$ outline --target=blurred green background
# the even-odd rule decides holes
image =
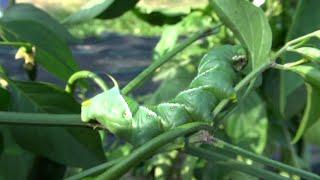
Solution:
[[[162,29],[164,27],[153,26],[145,22],[138,18],[131,12],[127,12],[127,13],[120,17],[113,20],[102,20],[96,19],[80,24],[76,25],[68,26],[69,31],[76,37],[81,39],[91,37],[98,37],[104,32],[115,32],[123,34],[130,34],[140,36],[157,36],[161,35]],[[62,1],[50,0],[16,0],[17,3],[31,3],[45,10],[55,18],[59,20],[63,19],[72,13],[75,12],[81,8],[81,6],[88,2],[87,0],[66,0]],[[182,12],[190,7],[194,8],[206,6],[209,0],[141,0],[138,4],[138,6],[143,8],[150,9],[180,9]]]

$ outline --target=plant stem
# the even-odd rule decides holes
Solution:
[[[213,162],[219,165],[225,166],[231,169],[233,169],[241,171],[253,176],[255,176],[259,178],[268,179],[281,180],[288,179],[279,175],[257,167],[252,165],[248,165],[232,159],[226,156],[210,150],[198,147],[192,146],[187,146],[185,152],[186,150],[186,153],[197,157],[205,159],[211,162]],[[222,162],[216,162],[218,161],[224,161]]]
[[[138,87],[147,79],[151,76],[154,71],[167,62],[173,57],[194,42],[206,36],[216,33],[217,29],[223,24],[220,24],[216,26],[215,27],[206,29],[195,34],[190,37],[171,50],[171,51],[167,53],[158,60],[154,62],[137,76],[125,86],[122,90],[122,94],[126,95],[128,94]]]
[[[118,179],[133,167],[139,163],[140,162],[152,156],[160,148],[169,143],[173,141],[177,138],[197,131],[203,129],[209,129],[209,128],[208,124],[199,122],[196,122],[192,123],[188,123],[173,129],[162,134],[145,143],[144,145],[139,147],[133,151],[130,155],[125,158],[120,162],[116,164],[99,176],[98,176],[97,180],[98,179],[104,180],[111,179],[109,180]]]
[[[271,67],[276,69],[283,70],[290,70],[290,67],[298,66],[299,65],[309,62],[307,59],[302,59],[294,62],[288,63],[281,65],[283,64],[272,63]]]
[[[114,165],[115,164],[120,162],[123,158],[124,157],[120,157],[120,158],[106,162],[102,164],[95,166],[89,169],[87,169],[77,174],[66,178],[65,180],[77,180],[82,179],[88,176],[92,175],[108,168]]]
[[[73,93],[74,91],[75,86],[77,82],[81,79],[88,79],[88,78],[93,80],[103,91],[107,91],[108,90],[108,86],[105,83],[103,79],[102,79],[96,74],[92,72],[83,70],[84,71],[79,71],[73,74],[68,80],[67,84],[65,88],[65,91],[69,93]]]
[[[221,140],[217,138],[214,138],[213,143],[214,141],[213,145],[216,147],[235,154],[244,156],[252,160],[260,163],[266,165],[283,170],[284,171],[295,174],[303,178],[310,179],[319,179],[320,177],[317,175],[300,169],[296,168],[290,166],[274,160],[256,154],[241,148],[228,143]]]
[[[304,42],[310,38],[316,36],[318,34],[320,34],[320,30],[316,30],[318,31],[315,31],[311,33],[307,34],[303,36],[301,36],[288,42],[278,51],[276,53],[273,57],[274,62],[280,55],[281,55],[290,48],[296,44],[302,42]],[[300,43],[299,45],[301,45]]]
[[[23,42],[14,42],[0,41],[0,45],[9,46],[22,47],[20,46],[31,47],[33,46],[29,43]]]
[[[283,65],[287,70],[288,68],[303,64],[309,62],[307,59],[302,59],[291,63],[287,63]]]
[[[79,114],[50,114],[34,113],[30,113],[10,112],[4,112],[0,111],[0,124],[20,124],[41,125],[55,125],[59,126],[63,125],[68,126],[94,126],[91,124],[82,122]]]

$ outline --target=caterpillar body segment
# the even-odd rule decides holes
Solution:
[[[198,73],[189,86],[189,88],[181,92],[169,103],[162,103],[151,109],[146,108],[148,107],[134,105],[133,109],[130,104],[121,94],[118,88],[115,87],[90,99],[82,104],[82,121],[88,121],[93,118],[98,121],[106,127],[111,132],[123,138],[134,145],[140,145],[165,131],[169,130],[186,123],[194,121],[211,121],[213,110],[222,99],[231,98],[236,98],[236,93],[234,89],[234,85],[237,78],[233,60],[235,56],[239,56],[239,52],[243,52],[242,47],[226,45],[215,48],[202,58],[198,68]]]

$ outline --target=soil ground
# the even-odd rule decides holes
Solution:
[[[102,37],[85,39],[83,42],[77,44],[71,45],[71,48],[75,59],[82,69],[93,71],[97,73],[106,73],[110,74],[114,77],[123,85],[133,78],[151,63],[152,51],[158,40],[158,38],[126,36],[115,34],[117,33],[105,33]],[[0,64],[4,66],[10,76],[16,79],[23,80],[28,80],[27,76],[23,68],[23,60],[14,60],[14,56],[16,52],[16,49],[4,47],[0,47]],[[39,68],[38,76],[37,80],[49,82],[64,86],[64,83],[41,68]],[[146,85],[140,92],[146,91],[152,88]]]

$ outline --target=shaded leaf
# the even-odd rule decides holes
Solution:
[[[143,11],[142,9],[138,8],[137,8],[133,10],[133,12],[136,16],[152,25],[156,25],[161,26],[168,24],[173,25],[171,24],[175,24],[181,21],[185,15],[184,13],[167,13],[164,11],[158,10],[154,10],[150,12]]]
[[[267,140],[267,132],[268,122],[265,105],[264,103],[257,93],[253,92],[253,93],[249,95],[246,99],[239,103],[237,108],[227,120],[226,123],[226,130],[227,134],[231,139],[234,144],[257,153],[262,153],[266,144]]]
[[[308,47],[303,47],[295,49],[290,49],[290,51],[295,52],[301,55],[305,58],[312,61],[320,62],[320,50],[316,48]]]
[[[63,22],[63,23],[68,24],[83,22],[94,18],[109,19],[115,18],[122,15],[124,13],[134,7],[138,1],[139,0],[91,0],[80,9],[80,10],[66,18]]]
[[[100,14],[99,14],[98,18],[105,19],[110,19],[118,17],[122,15],[126,12],[130,10],[135,7],[135,5],[140,1],[138,0],[115,0],[113,4],[104,11]]]
[[[9,104],[10,99],[10,95],[8,91],[2,88],[1,87],[0,85],[0,110],[2,111],[7,109]]]
[[[88,128],[70,127],[46,127],[24,126],[23,125],[11,127],[13,135],[18,144],[27,150],[46,157],[55,161],[72,166],[79,167],[88,167],[102,163],[105,159],[101,146],[101,142],[98,133]],[[73,99],[70,95],[65,93],[64,91],[53,85],[44,83],[26,82],[12,82],[11,80],[10,85],[12,92],[12,100],[10,105],[11,111],[24,112],[36,112],[59,113],[79,113],[80,107]]]
[[[293,138],[292,142],[295,143],[301,138],[310,127],[320,120],[320,113],[319,109],[320,105],[320,90],[317,88],[313,88],[311,85],[307,84],[306,83],[307,91],[307,103],[306,108],[304,112],[304,114],[294,138]]]
[[[71,75],[78,70],[78,66],[73,58],[71,51],[64,40],[57,35],[45,26],[34,21],[26,20],[11,20],[13,21],[1,22],[2,35],[9,41],[16,42],[27,42],[31,44],[36,47],[35,54],[35,58],[36,62],[44,67],[48,71],[52,73],[61,79],[67,81],[70,75]]]
[[[254,69],[264,64],[269,60],[268,56],[271,48],[272,40],[272,34],[270,26],[266,17],[261,9],[255,6],[248,1],[244,0],[211,0],[213,8],[218,15],[222,22],[229,28],[230,28],[237,38],[238,38],[242,45],[244,45],[248,51],[250,56],[250,62],[253,69]]]
[[[293,17],[292,24],[287,35],[286,42],[296,38],[320,29],[320,8],[318,0],[300,0]],[[300,77],[293,73],[281,71],[280,76],[280,97],[279,99],[280,109],[282,113],[290,111],[287,108],[292,104],[298,104],[303,102],[306,98],[305,93],[299,93],[299,88],[303,87],[304,82]],[[300,59],[301,57],[293,53],[287,52],[282,58],[282,63],[292,62]],[[307,44],[316,48],[320,48],[320,41],[311,41]],[[301,111],[305,106],[302,106],[294,112],[291,111],[294,114]],[[296,97],[293,99],[290,97]]]
[[[309,65],[302,65],[298,66],[290,67],[289,70],[294,72],[300,75],[307,83],[306,85],[307,89],[307,104],[303,117],[302,121],[301,121],[297,132],[293,140],[293,143],[297,142],[307,129],[310,127],[319,120],[320,116],[320,111],[318,110],[319,106],[320,94],[319,88],[320,90],[320,70],[313,66]]]
[[[4,138],[2,133],[0,131],[0,158],[1,156],[1,155],[4,149]]]
[[[19,20],[23,20],[32,21],[40,24],[48,28],[62,39],[64,39],[70,41],[74,41],[74,39],[71,35],[66,28],[48,14],[42,10],[30,4],[20,3],[13,6],[12,6],[6,10],[2,18],[1,19],[2,21],[7,22]]]
[[[3,136],[3,148],[4,146],[3,152],[0,157],[0,179],[5,179],[16,180],[27,179],[30,171],[32,167],[34,160],[34,155],[20,148],[14,141],[7,126],[2,126],[1,125],[0,130]]]

